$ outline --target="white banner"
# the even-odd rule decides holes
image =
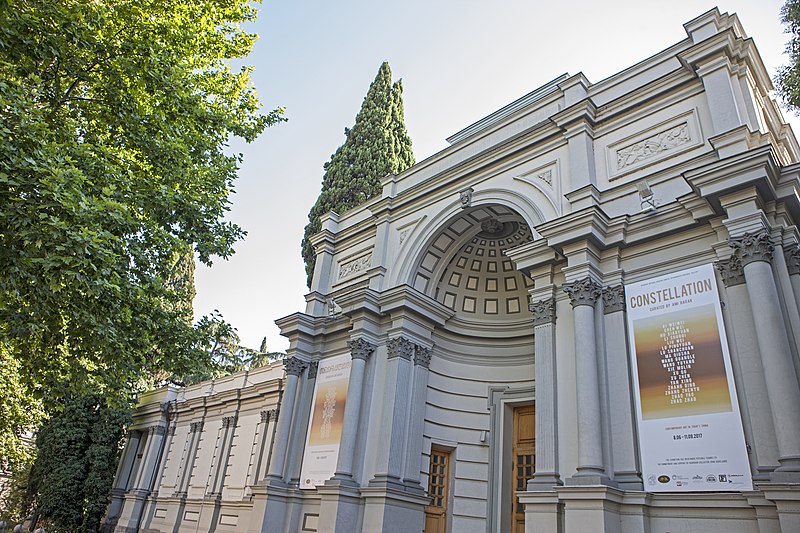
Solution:
[[[645,490],[650,492],[683,491],[737,491],[753,489],[713,265],[704,265],[645,281],[626,285],[625,289],[643,477]]]
[[[320,360],[314,390],[313,406],[309,423],[301,470],[300,489],[313,489],[332,477],[336,469],[341,437],[343,419],[351,366],[351,358],[350,354]]]

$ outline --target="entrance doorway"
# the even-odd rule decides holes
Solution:
[[[517,500],[518,493],[526,491],[527,480],[533,478],[535,459],[535,405],[526,405],[513,408],[512,472],[511,474],[512,490],[511,514],[512,533],[525,533],[524,508]]]
[[[425,513],[425,533],[446,533],[447,527],[447,516],[449,493],[450,452],[433,447],[431,450],[430,459],[428,487],[428,495],[432,500],[430,505],[426,506]]]

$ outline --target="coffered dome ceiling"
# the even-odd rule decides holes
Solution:
[[[418,270],[415,286],[456,312],[463,320],[496,321],[520,320],[529,316],[527,305],[527,290],[532,284],[531,280],[518,271],[510,260],[502,252],[532,240],[531,230],[519,215],[504,207],[495,205],[481,207],[467,211],[448,226],[433,243],[427,252]]]

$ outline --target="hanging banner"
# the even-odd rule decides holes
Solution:
[[[705,265],[625,286],[625,290],[643,477],[645,490],[651,492],[714,491],[737,491],[752,490],[752,483],[713,265]]]
[[[312,409],[302,463],[300,482],[300,489],[312,489],[330,479],[335,472],[338,457],[351,365],[350,353],[321,360],[319,364],[315,384]]]

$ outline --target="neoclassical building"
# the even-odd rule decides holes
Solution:
[[[714,9],[685,24],[686,39],[607,79],[592,84],[583,74],[561,76],[450,137],[448,147],[402,173],[384,177],[382,194],[346,214],[329,213],[313,241],[318,259],[305,311],[276,321],[291,344],[285,362],[185,389],[160,389],[143,396],[123,454],[106,523],[108,531],[327,532],[468,533],[543,532],[662,533],[678,531],[785,533],[800,531],[800,197],[800,147],[771,96],[771,79],[737,17]]]

